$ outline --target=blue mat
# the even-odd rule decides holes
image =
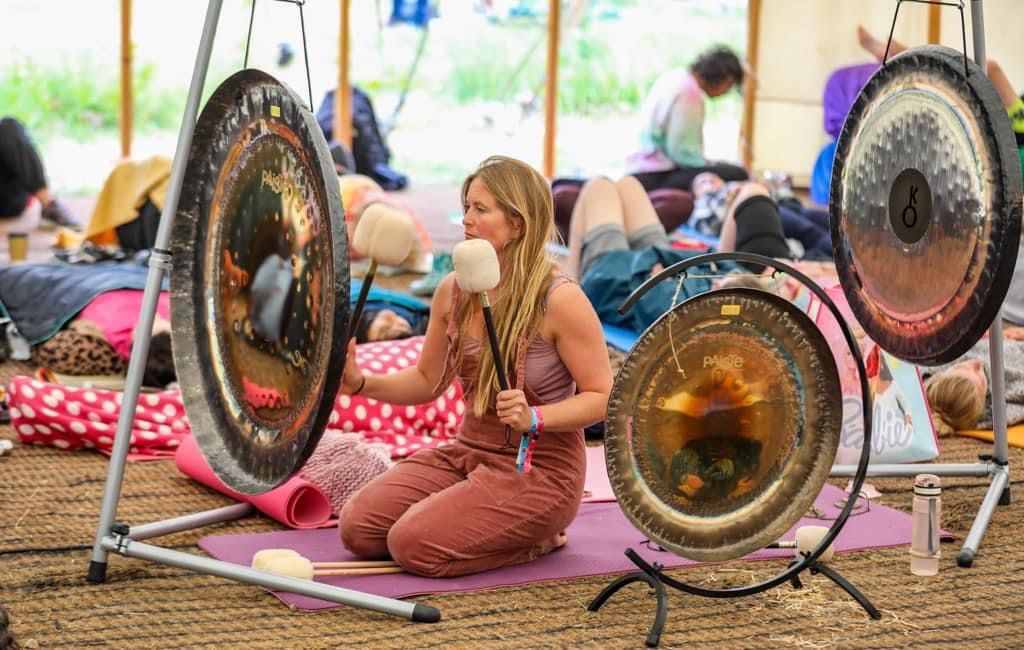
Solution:
[[[376,301],[393,303],[417,311],[429,311],[430,305],[426,302],[409,295],[371,285],[367,298],[368,302],[372,302]],[[357,299],[362,287],[362,281],[353,277],[350,281],[350,300],[354,303]]]
[[[639,337],[639,333],[627,329],[602,323],[606,341],[607,344],[623,352],[628,352]]]
[[[686,224],[684,224],[677,228],[675,232],[700,241],[717,250],[719,242],[719,238],[713,236],[700,233]]]

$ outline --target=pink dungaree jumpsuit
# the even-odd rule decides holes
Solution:
[[[550,550],[555,536],[565,530],[574,519],[582,498],[585,473],[585,447],[582,431],[544,431],[534,450],[531,473],[517,472],[515,462],[520,432],[507,432],[491,406],[480,418],[472,410],[473,392],[466,393],[467,410],[456,441],[449,446],[419,451],[370,482],[348,500],[341,513],[339,526],[342,542],[349,551],[367,559],[390,557],[411,573],[433,577],[458,576],[528,561]],[[513,384],[524,391],[531,406],[564,400],[575,393],[575,383],[557,353],[554,344],[538,335],[517,359]],[[454,375],[453,361],[460,342],[455,317],[462,294],[455,284],[447,333],[449,346],[442,382],[446,385]],[[460,378],[466,386],[474,376],[481,342],[467,338]],[[556,275],[547,293],[570,279]]]

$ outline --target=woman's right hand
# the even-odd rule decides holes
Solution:
[[[349,341],[347,350],[341,390],[345,394],[351,394],[361,388],[365,381],[365,376],[359,367],[356,360],[356,344],[354,336]]]

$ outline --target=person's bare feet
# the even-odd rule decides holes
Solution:
[[[568,540],[567,535],[564,530],[551,537],[533,547],[531,555],[532,560],[550,553],[566,545]]]
[[[554,545],[552,550],[562,547],[567,544],[568,539],[565,531],[563,531],[554,536]]]
[[[858,25],[857,30],[858,41],[862,47],[871,54],[879,61],[883,60],[885,53],[885,44],[877,39],[861,25]]]
[[[858,41],[863,48],[871,54],[878,62],[882,62],[886,55],[887,43],[876,38],[861,25],[858,25],[857,30]],[[894,38],[888,44],[888,55],[891,57],[907,49],[907,46]]]

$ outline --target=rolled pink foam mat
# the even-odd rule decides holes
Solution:
[[[322,528],[336,524],[337,520],[333,515],[328,498],[316,485],[301,477],[293,477],[281,485],[265,493],[257,495],[245,495],[230,489],[216,475],[196,443],[194,436],[187,436],[182,441],[175,456],[176,465],[183,474],[204,485],[242,502],[247,502],[269,517],[291,528],[300,529]]]

